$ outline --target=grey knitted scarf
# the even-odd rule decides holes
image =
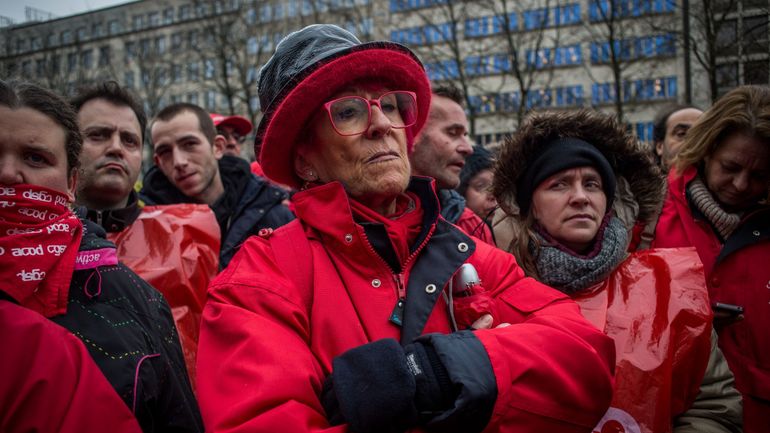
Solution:
[[[620,220],[616,217],[611,217],[603,232],[597,239],[601,244],[596,254],[589,256],[581,256],[558,247],[538,234],[537,235],[540,245],[536,263],[537,270],[540,277],[540,281],[567,294],[575,293],[591,286],[607,277],[626,257],[627,233],[626,229]]]
[[[699,176],[693,179],[687,186],[691,201],[704,216],[710,221],[713,226],[719,233],[722,239],[726,240],[739,225],[741,218],[740,214],[730,213],[724,211],[714,198]]]

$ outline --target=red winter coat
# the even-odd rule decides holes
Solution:
[[[0,381],[0,431],[7,433],[25,432],[50,433],[85,433],[89,432],[134,433],[141,432],[139,425],[129,409],[104,376],[78,337],[38,313],[0,298],[0,346],[4,352],[0,359],[0,374],[4,375]]]
[[[428,181],[413,181],[412,191],[419,195],[431,231],[398,276],[374,250],[361,225],[354,222],[347,196],[339,182],[317,187],[294,195],[299,220],[275,231],[275,237],[294,229],[307,237],[310,249],[293,256],[293,263],[278,265],[275,260],[288,254],[273,252],[273,239],[251,238],[210,287],[202,323],[198,357],[198,397],[208,432],[280,432],[347,431],[346,425],[330,427],[319,400],[322,384],[331,370],[332,359],[347,350],[383,338],[395,338],[406,344],[422,333],[450,333],[449,317],[441,290],[462,262],[472,262],[497,305],[495,323],[510,322],[510,327],[474,332],[489,356],[499,393],[486,432],[589,432],[609,406],[614,351],[612,341],[581,317],[578,306],[564,295],[525,277],[512,256],[482,242],[475,242],[438,216],[437,199]],[[407,300],[403,328],[389,322],[401,281],[406,286]],[[288,275],[281,270],[294,267],[309,278],[304,288],[302,275]]]
[[[738,305],[744,307],[744,319],[718,330],[719,344],[735,376],[737,389],[744,395],[744,429],[747,433],[770,431],[770,248],[770,208],[764,208],[746,215],[737,229],[723,244],[707,221],[691,210],[685,195],[686,186],[696,175],[696,169],[691,167],[680,176],[673,171],[669,175],[668,183],[669,191],[657,227],[652,247],[668,247],[695,246],[704,265],[711,301]]]

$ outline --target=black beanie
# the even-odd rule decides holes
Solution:
[[[520,210],[521,215],[526,215],[530,207],[534,190],[544,181],[551,176],[563,170],[584,166],[590,166],[596,169],[602,178],[604,191],[607,201],[607,209],[610,209],[614,197],[616,185],[616,178],[611,166],[602,153],[593,145],[580,139],[567,137],[568,138],[560,138],[547,142],[533,158],[522,176],[518,179],[516,197]]]
[[[482,146],[478,145],[473,147],[473,153],[465,159],[465,164],[460,174],[460,183],[456,190],[464,196],[470,181],[476,174],[486,169],[491,169],[493,161],[491,152]]]

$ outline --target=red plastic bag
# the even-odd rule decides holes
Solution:
[[[218,270],[220,239],[220,230],[213,211],[206,205],[196,204],[179,204],[162,206],[146,206],[134,223],[121,232],[108,234],[108,238],[116,244],[118,259],[162,293],[170,305],[181,343],[191,381],[195,378],[196,356],[200,322],[208,285]]]
[[[697,395],[709,358],[712,313],[710,308],[702,264],[694,248],[656,249],[633,253],[603,283],[574,298],[586,318],[615,341],[616,351],[615,392],[611,407],[593,431],[598,432],[656,433],[672,431],[672,419],[689,408]]]

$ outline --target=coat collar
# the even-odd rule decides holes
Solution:
[[[348,196],[342,184],[335,181],[296,193],[292,199],[297,217],[303,221],[303,223],[319,232],[344,242],[345,234],[355,233],[357,224],[354,219]],[[439,216],[440,206],[435,187],[435,181],[429,178],[416,176],[411,178],[407,191],[415,193],[421,201],[424,213],[423,226],[429,226],[435,224]],[[424,240],[424,235],[418,239],[418,243]]]

